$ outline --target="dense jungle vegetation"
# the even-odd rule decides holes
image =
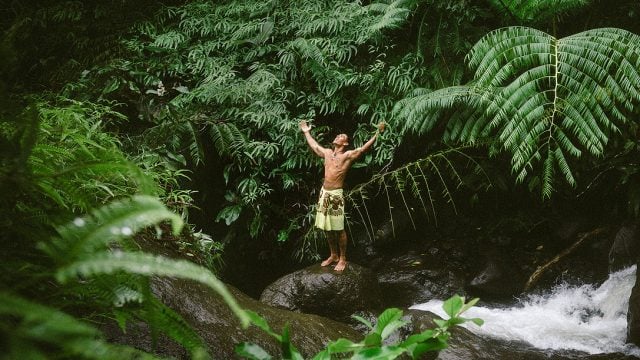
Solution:
[[[352,143],[357,147],[369,138],[380,120],[388,125],[372,150],[351,171],[348,182],[352,229],[373,236],[374,223],[402,215],[434,227],[452,213],[502,215],[527,213],[524,227],[538,222],[541,217],[576,206],[608,218],[633,219],[640,214],[640,148],[637,142],[640,94],[640,2],[633,0],[610,2],[602,0],[456,0],[302,1],[110,0],[98,1],[8,0],[0,6],[2,37],[0,44],[0,175],[2,232],[0,310],[0,343],[10,358],[154,358],[140,350],[107,342],[99,331],[101,322],[140,320],[183,345],[195,359],[215,355],[183,319],[151,294],[148,276],[174,276],[203,282],[222,294],[244,324],[260,323],[259,316],[243,313],[216,276],[232,266],[229,281],[252,265],[231,263],[231,254],[258,253],[274,262],[289,264],[317,259],[324,240],[311,228],[313,208],[322,177],[321,160],[310,153],[297,125],[300,120],[309,119],[319,143],[327,144],[336,133],[353,134]],[[154,253],[155,242],[176,249],[184,259],[170,259]],[[456,317],[465,304],[458,299],[450,315]]]

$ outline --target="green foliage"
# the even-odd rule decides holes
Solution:
[[[103,323],[106,318],[115,318],[124,330],[129,321],[146,322],[154,333],[162,332],[186,348],[194,358],[208,358],[208,349],[199,336],[181,317],[156,299],[150,290],[148,276],[165,274],[204,282],[219,292],[234,308],[241,320],[246,318],[220,282],[208,270],[187,262],[171,260],[142,253],[132,237],[142,229],[155,225],[161,235],[164,221],[170,221],[175,235],[181,230],[183,221],[181,217],[170,211],[157,198],[147,195],[128,196],[137,193],[160,193],[159,186],[119,150],[120,143],[103,129],[105,123],[121,121],[122,116],[105,106],[59,99],[56,103],[40,101],[15,114],[4,112],[1,119],[0,136],[2,146],[11,149],[0,157],[3,166],[0,183],[5,194],[0,209],[5,229],[1,236],[3,250],[0,256],[1,283],[4,289],[0,298],[0,331],[10,354],[39,358],[48,357],[99,358],[156,358],[135,349],[109,344],[91,323]],[[123,250],[127,258],[100,263],[99,259],[108,258]],[[102,207],[98,206],[115,198],[120,199]],[[78,216],[86,208],[91,215]],[[55,274],[66,283],[56,282]],[[83,273],[82,279],[74,276],[79,272]]]
[[[157,200],[150,197],[139,196],[131,199],[113,203],[92,212],[90,216],[78,218],[58,228],[59,238],[40,244],[55,262],[55,278],[64,286],[56,289],[57,296],[65,296],[64,305],[68,306],[76,302],[86,308],[91,302],[100,303],[112,310],[123,328],[129,318],[144,320],[156,330],[163,332],[187,348],[195,359],[207,354],[206,345],[178,314],[169,309],[151,295],[146,276],[168,276],[193,280],[205,284],[217,292],[231,308],[245,327],[250,320],[222,283],[207,269],[184,260],[174,260],[141,252],[110,250],[115,247],[133,248],[129,238],[141,229],[168,219],[176,235],[182,228],[182,219],[169,211]],[[39,341],[32,332],[60,346],[62,353],[69,352],[84,358],[116,357],[125,351],[133,350],[110,345],[97,340],[88,341],[90,337],[96,337],[98,331],[74,318],[50,308],[46,308],[6,294],[2,299],[0,309],[5,313],[24,317],[24,334],[9,335],[16,348],[10,351],[18,351],[32,341]],[[19,307],[10,306],[10,302],[19,302],[36,310],[23,310]],[[90,355],[92,347],[101,350],[95,355]],[[78,340],[70,339],[68,334],[77,334]],[[79,352],[85,344],[93,346]]]
[[[290,219],[296,215],[289,210],[300,201],[298,196],[286,196],[292,191],[310,192],[308,168],[319,166],[318,160],[310,155],[300,135],[297,123],[299,119],[317,116],[318,129],[326,132],[329,127],[353,116],[370,118],[367,122],[374,123],[388,118],[394,101],[425,77],[421,57],[414,54],[395,56],[388,45],[389,33],[406,23],[416,6],[415,2],[403,0],[378,2],[364,6],[357,3],[302,1],[287,5],[272,1],[262,3],[239,0],[221,4],[197,1],[161,12],[153,21],[142,23],[136,29],[137,34],[124,41],[130,52],[126,60],[116,60],[108,66],[92,71],[78,86],[105,86],[114,94],[126,94],[133,102],[142,99],[143,109],[141,117],[149,123],[139,140],[151,149],[162,143],[169,152],[187,157],[193,165],[205,161],[211,144],[216,158],[222,162],[225,184],[229,193],[216,218],[229,224],[242,220],[253,235],[260,234],[269,218]],[[379,166],[390,160],[397,139],[391,134],[382,138],[375,147],[376,154],[365,158],[361,166]],[[344,131],[355,131],[354,144],[363,143],[370,136],[372,129],[355,118]],[[285,202],[277,207],[272,199],[284,196]],[[370,59],[363,63],[355,60],[359,53]],[[117,79],[118,86],[112,91],[112,78]]]
[[[11,358],[47,359],[51,357],[53,353],[67,357],[89,359],[157,359],[157,357],[127,346],[110,344],[103,337],[99,330],[90,325],[54,308],[41,305],[7,293],[0,293],[0,327],[0,331],[4,336],[6,346],[4,355]],[[5,321],[11,317],[11,322]]]
[[[33,184],[36,188],[28,191],[35,191],[54,201],[57,206],[75,211],[86,211],[91,207],[113,198],[118,194],[132,194],[136,191],[151,194],[159,192],[156,185],[133,163],[119,150],[120,142],[114,137],[104,132],[105,124],[123,121],[123,115],[112,110],[107,106],[64,99],[59,99],[56,103],[39,102],[34,105],[38,121],[23,130],[33,138],[32,144],[23,142],[19,148],[22,152],[21,160],[15,164],[18,174],[27,172],[35,180]],[[16,176],[10,173],[9,177]]]
[[[520,23],[537,23],[547,21],[552,18],[558,16],[575,9],[583,7],[591,2],[591,0],[564,0],[560,1],[556,0],[518,0],[514,1],[494,0],[489,0],[490,3],[506,16],[513,18]]]
[[[396,344],[389,344],[384,340],[408,323],[402,319],[403,314],[402,310],[395,308],[386,309],[378,318],[375,326],[362,317],[354,316],[371,330],[360,342],[353,342],[347,339],[341,338],[328,344],[326,348],[314,356],[313,360],[329,360],[333,358],[355,359],[369,359],[390,360],[406,353],[413,359],[418,359],[425,353],[431,351],[438,351],[447,348],[447,341],[451,335],[448,329],[470,321],[481,327],[483,320],[476,318],[469,319],[460,316],[478,302],[478,297],[466,303],[464,297],[455,295],[443,303],[443,308],[450,318],[446,320],[435,319],[436,328],[423,331],[419,334],[415,334]],[[262,317],[255,313],[249,312],[251,323],[276,339],[281,346],[282,351],[281,358],[286,359],[302,359],[302,356],[290,342],[288,326],[284,328],[282,335],[273,331]],[[255,360],[266,360],[274,358],[258,345],[246,342],[239,344],[236,348],[236,353],[244,358]]]
[[[465,142],[489,141],[491,153],[505,150],[511,154],[512,169],[519,182],[527,178],[538,163],[542,162],[540,180],[543,197],[550,198],[557,172],[571,185],[575,185],[575,177],[570,164],[570,158],[580,158],[585,151],[594,156],[601,156],[611,137],[619,133],[640,99],[640,51],[638,35],[619,29],[610,28],[590,30],[560,39],[531,28],[511,27],[490,32],[476,44],[468,55],[469,64],[476,69],[474,81],[468,85],[419,94],[398,104],[397,113],[407,119],[406,128],[420,133],[429,131],[444,109],[457,107],[461,103],[463,110],[451,115],[444,139]]]

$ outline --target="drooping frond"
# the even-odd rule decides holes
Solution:
[[[390,219],[393,227],[393,208],[401,205],[404,209],[411,222],[415,226],[414,217],[423,216],[437,225],[437,215],[436,210],[442,200],[455,209],[453,198],[454,190],[465,184],[461,174],[463,168],[470,168],[470,171],[482,171],[476,161],[464,152],[464,146],[440,151],[390,171],[375,175],[372,179],[353,188],[346,196],[365,226],[368,234],[372,239],[374,231],[370,215],[366,202],[370,197],[381,196],[387,199]],[[420,211],[424,215],[418,215]]]
[[[56,276],[59,281],[65,282],[77,276],[90,277],[102,274],[110,274],[121,271],[148,276],[168,276],[196,281],[208,286],[217,292],[226,302],[244,326],[249,325],[249,320],[243,309],[242,310],[224,284],[219,280],[207,269],[188,261],[182,260],[175,260],[160,256],[144,253],[135,253],[119,251],[108,253],[100,253],[92,257],[86,257],[59,270]]]

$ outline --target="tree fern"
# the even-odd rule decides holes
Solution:
[[[580,157],[584,150],[595,156],[602,155],[610,137],[618,132],[640,99],[640,37],[625,30],[609,28],[592,30],[559,39],[537,30],[521,27],[494,30],[479,41],[468,55],[470,66],[476,69],[474,82],[467,87],[445,89],[425,95],[418,96],[400,103],[398,110],[407,121],[407,128],[420,132],[429,131],[440,108],[451,107],[460,100],[473,109],[467,118],[455,117],[449,124],[449,133],[453,139],[472,142],[482,139],[492,139],[494,144],[511,153],[513,170],[519,181],[524,180],[538,162],[543,161],[542,192],[544,197],[550,197],[555,168],[572,186],[576,181],[567,159]],[[409,104],[419,106],[416,110],[406,108]]]

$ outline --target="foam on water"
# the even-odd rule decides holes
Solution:
[[[640,349],[634,346],[625,344],[626,334],[628,300],[635,281],[636,266],[633,266],[610,275],[609,279],[598,287],[591,285],[574,286],[562,285],[555,288],[548,294],[540,296],[532,296],[520,301],[515,307],[501,309],[497,308],[474,307],[464,314],[465,317],[480,317],[486,322],[482,327],[465,323],[465,327],[477,334],[508,340],[523,340],[538,348],[558,350],[562,349],[583,351],[592,354],[618,352],[640,356]],[[444,317],[441,300],[433,300],[426,303],[415,305],[410,308],[430,311]]]

